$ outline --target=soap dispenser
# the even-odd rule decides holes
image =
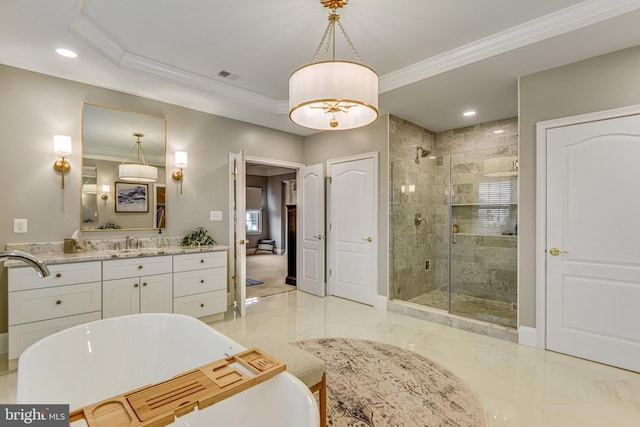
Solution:
[[[162,229],[159,229],[158,232],[157,247],[160,248],[165,246],[164,240],[162,236]]]

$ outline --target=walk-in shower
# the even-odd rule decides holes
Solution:
[[[517,146],[511,145],[486,149],[429,157],[430,152],[418,146],[412,146],[416,151],[416,157],[391,162],[391,277],[392,285],[390,298],[440,310],[457,315],[511,327],[516,327],[517,307],[517,161]],[[495,170],[498,163],[503,170]]]

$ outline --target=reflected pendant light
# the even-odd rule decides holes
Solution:
[[[156,182],[158,179],[158,171],[156,167],[148,165],[145,159],[141,144],[140,138],[145,135],[141,133],[134,133],[133,135],[137,137],[137,141],[131,149],[123,162],[119,166],[119,179],[123,181],[136,182]],[[137,148],[137,159],[138,163],[126,163],[129,156]]]
[[[379,78],[375,71],[364,65],[340,21],[340,16],[336,10],[348,4],[348,0],[320,0],[323,6],[331,9],[328,18],[329,22],[311,63],[296,70],[291,76],[289,82],[289,116],[292,121],[304,127],[320,130],[343,130],[366,126],[378,118],[378,88]],[[358,62],[335,60],[335,32],[336,22]],[[324,61],[317,61],[319,54],[324,46]],[[331,48],[333,54],[332,59],[328,61],[327,56]]]

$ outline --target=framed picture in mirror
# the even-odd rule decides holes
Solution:
[[[125,212],[134,213],[136,212],[145,213],[149,212],[148,184],[125,182],[115,182],[115,193],[116,197],[115,204],[115,212]]]

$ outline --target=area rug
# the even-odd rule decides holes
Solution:
[[[300,341],[290,343],[322,359],[326,365],[327,405],[327,426],[394,426],[443,426],[486,427],[485,415],[477,398],[454,374],[441,366],[414,352],[386,344],[364,340],[343,338],[326,338]]]
[[[259,280],[248,278],[246,280],[246,284],[247,286],[256,285],[264,283],[264,282]]]

